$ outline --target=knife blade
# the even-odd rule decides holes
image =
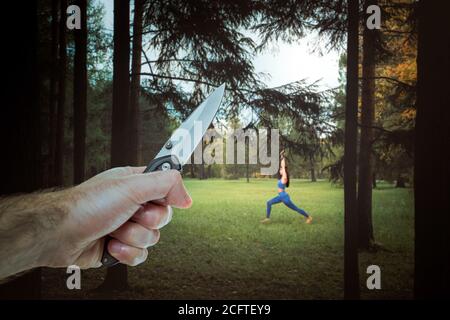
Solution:
[[[144,173],[152,172],[160,170],[164,171],[174,169],[181,172],[183,165],[187,162],[197,146],[201,142],[203,137],[214,118],[218,110],[225,91],[225,84],[222,84],[211,93],[191,114],[172,134],[152,161],[148,165],[144,171]],[[115,265],[120,262],[108,253],[107,247],[111,237],[107,236],[105,240],[101,263],[108,268]]]

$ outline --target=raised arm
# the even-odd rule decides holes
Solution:
[[[282,168],[281,173],[281,180],[283,184],[286,184],[288,179],[286,171],[286,167],[287,165],[285,156],[284,158],[284,153],[285,152],[281,153],[280,167]]]

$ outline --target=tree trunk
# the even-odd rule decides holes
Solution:
[[[56,135],[55,162],[55,183],[59,186],[63,185],[64,169],[63,165],[64,161],[64,126],[65,118],[66,78],[67,59],[66,46],[66,18],[67,0],[61,0],[60,5],[59,39],[59,60],[58,67],[59,71],[58,80],[58,90]]]
[[[73,155],[74,183],[78,184],[84,181],[85,177],[86,128],[87,106],[87,0],[78,0],[74,3],[79,6],[81,13],[81,29],[74,31],[75,43],[74,72],[74,90],[73,94],[74,122],[74,151]]]
[[[130,140],[129,145],[129,154],[130,158],[129,163],[131,165],[138,165],[141,161],[141,147],[140,149],[141,141],[141,136],[140,132],[141,122],[139,100],[141,87],[140,83],[142,42],[142,36],[143,0],[134,0],[133,42],[132,55],[132,70],[130,96],[130,110],[129,133],[128,135]]]
[[[357,122],[358,100],[358,26],[359,22],[358,15],[358,0],[348,0],[347,63],[346,88],[345,127],[344,162],[344,195],[345,217],[344,226],[345,230],[344,245],[344,299],[359,299],[359,280],[358,257],[357,243],[358,237],[358,226],[356,188],[356,167],[357,155],[356,151],[357,139]]]
[[[450,93],[449,89],[450,59],[450,20],[442,2],[438,4],[434,2],[421,0],[419,4],[418,17],[418,48],[417,69],[418,73],[417,94],[417,110],[415,140],[415,166],[414,170],[415,212],[415,263],[414,288],[415,298],[422,299],[450,299],[450,191],[450,128],[449,124],[450,116]]]
[[[191,178],[195,178],[195,170],[193,162],[193,158],[191,156],[191,164],[189,165],[190,169],[190,174]]]
[[[362,80],[361,113],[361,127],[359,155],[358,194],[358,242],[359,248],[367,250],[373,242],[374,238],[373,234],[372,213],[372,193],[373,163],[372,154],[373,132],[373,126],[375,106],[375,53],[376,29],[370,30],[364,24],[363,29],[363,35]],[[366,0],[364,6],[366,8],[371,5],[377,5],[377,0]],[[369,15],[365,15],[365,22]]]
[[[0,195],[35,191],[42,187],[41,136],[41,129],[40,88],[38,52],[38,1],[30,1],[25,5],[21,2],[13,2],[9,4],[8,10],[21,13],[21,22],[17,23],[15,15],[5,15],[1,21],[2,25],[0,29],[2,41],[8,44],[8,50],[3,50],[2,69],[2,77],[7,80],[1,85],[4,90],[2,97],[2,115],[0,119],[0,144],[2,152],[0,159],[3,170],[0,191]],[[41,295],[41,270],[38,268],[0,286],[0,299],[39,299]],[[14,24],[14,32],[9,28]]]
[[[247,160],[246,167],[246,182],[249,183],[249,164]]]
[[[202,163],[200,165],[200,180],[204,180],[205,178],[205,170],[203,160]]]
[[[315,171],[314,167],[312,167],[310,168],[311,182],[317,182],[317,177],[316,179]]]
[[[57,61],[58,57],[58,14],[59,0],[52,0],[51,7],[51,13],[52,17],[51,24],[51,58],[52,64],[50,76],[49,101],[49,139],[48,137],[49,152],[47,164],[48,174],[46,183],[46,187],[55,186],[55,165],[56,135],[56,107],[58,75]]]
[[[373,171],[372,180],[372,185],[373,189],[377,188],[376,175],[375,171],[374,173]]]
[[[401,174],[399,174],[396,180],[396,184],[395,187],[398,188],[404,188],[406,187],[405,183],[405,179],[403,178]]]
[[[315,158],[311,156],[310,159],[310,168],[311,182],[316,182],[317,180],[315,172],[314,159]]]
[[[129,156],[127,155],[129,139],[125,133],[128,132],[129,110],[129,93],[130,89],[129,70],[130,39],[129,30],[129,24],[130,20],[129,11],[129,0],[114,0],[114,35],[113,72],[113,96],[112,119],[111,163],[111,167],[123,166],[128,165]],[[120,264],[113,267],[108,268],[105,280],[101,288],[107,290],[123,290],[128,287],[127,278],[127,266]]]

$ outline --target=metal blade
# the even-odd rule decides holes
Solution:
[[[192,113],[173,133],[170,138],[156,156],[155,159],[169,155],[173,155],[177,157],[181,165],[183,165],[187,162],[197,146],[201,142],[203,137],[215,116],[220,105],[225,89],[225,84],[223,84],[214,90]]]

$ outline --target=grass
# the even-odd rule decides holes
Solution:
[[[251,180],[250,184],[243,180],[186,180],[185,182],[195,204],[187,211],[176,210],[172,223],[162,230],[160,243],[151,250],[148,261],[143,265],[129,269],[130,290],[114,294],[115,298],[163,299],[343,299],[343,189],[324,181],[313,183],[301,180],[292,180],[288,192],[295,203],[315,217],[312,225],[304,224],[304,218],[281,204],[273,206],[271,223],[263,226],[259,221],[264,218],[266,201],[276,195],[276,180]],[[413,253],[413,197],[411,189],[397,189],[382,183],[373,193],[373,209],[375,238],[384,248],[374,253],[360,253],[360,271],[362,299],[412,299]],[[64,270],[48,270],[44,270],[44,298],[102,298],[107,297],[91,290],[101,284],[105,274],[103,269],[82,271],[82,290],[68,291],[65,286],[67,275]],[[366,269],[371,263],[381,267],[382,289],[369,291],[365,286],[367,276]]]

